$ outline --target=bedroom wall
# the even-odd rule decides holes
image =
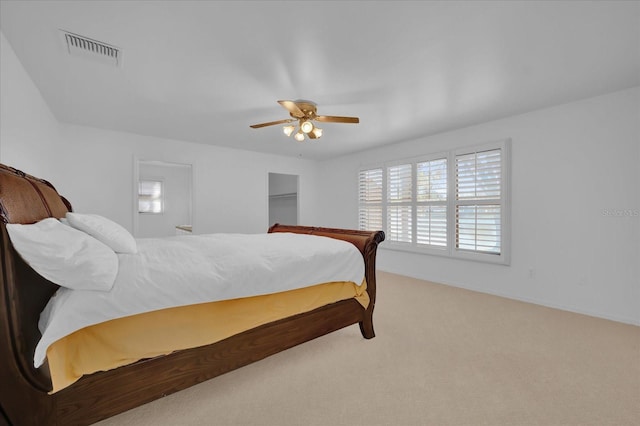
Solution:
[[[193,233],[230,232],[261,233],[268,229],[268,172],[296,174],[300,175],[300,217],[302,223],[313,224],[316,220],[315,186],[316,178],[316,163],[308,160],[277,156],[119,132],[66,124],[61,124],[59,151],[63,154],[58,157],[61,172],[54,179],[60,192],[64,193],[72,202],[76,211],[98,213],[110,217],[129,229],[133,226],[133,168],[134,158],[191,164],[193,168]],[[81,177],[90,177],[91,185],[86,184]]]
[[[396,273],[629,323],[640,324],[640,151],[640,87],[542,110],[364,152],[321,163],[319,175],[323,226],[357,227],[357,172],[361,165],[508,138],[512,138],[512,259],[509,267],[380,249],[378,260],[379,269]]]
[[[132,134],[61,123],[55,118],[4,36],[0,33],[1,92],[0,127],[0,161],[52,182],[60,192],[72,202],[75,211],[101,214],[121,224],[131,231],[133,227],[134,158],[192,164],[194,173],[193,227],[195,233],[224,232],[264,233],[268,227],[268,172],[300,175],[300,224],[316,225],[316,163],[309,160],[263,154]]]
[[[38,90],[28,75],[2,32],[0,32],[0,63],[2,67],[0,75],[0,162],[26,171],[37,176],[48,176],[52,170],[51,158],[54,153],[58,137],[58,122],[49,109]]]

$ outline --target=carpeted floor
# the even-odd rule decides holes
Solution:
[[[362,339],[357,324],[99,423],[103,426],[257,425],[262,426],[454,425],[631,426],[640,424],[640,327],[580,315],[386,273],[378,272],[378,297],[374,319],[377,338],[370,340]]]

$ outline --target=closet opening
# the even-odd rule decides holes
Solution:
[[[299,187],[299,176],[295,175],[275,173],[269,173],[268,182],[269,180],[269,203],[269,226],[277,223],[289,225],[298,225],[298,209]]]

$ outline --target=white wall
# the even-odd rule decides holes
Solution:
[[[300,220],[313,225],[315,221],[315,178],[316,163],[306,160],[251,152],[104,130],[81,126],[62,124],[59,151],[65,155],[60,160],[60,170],[65,170],[55,177],[56,186],[72,203],[76,211],[104,214],[131,230],[133,220],[134,158],[189,164],[193,165],[193,233],[230,232],[258,233],[268,229],[268,172],[300,174],[301,199]],[[85,179],[91,179],[91,185],[86,184]]]
[[[227,232],[261,233],[268,229],[268,172],[300,175],[300,224],[314,225],[317,221],[316,178],[317,165],[313,161],[217,147],[59,123],[53,115],[4,36],[0,33],[1,92],[0,141],[0,161],[34,175],[49,180],[73,205],[75,211],[102,214],[132,230],[134,213],[134,158],[192,164],[194,175],[193,221],[194,233]]]
[[[534,112],[327,161],[320,165],[321,199],[323,226],[357,227],[357,171],[361,165],[508,138],[512,139],[512,253],[509,267],[380,249],[378,265],[380,269],[424,279],[640,325],[640,173],[640,87],[599,97]]]
[[[37,176],[48,176],[53,169],[50,159],[55,152],[58,135],[58,123],[43,99],[40,93],[17,58],[13,49],[4,36],[0,31],[0,63],[2,67],[0,75],[0,162],[17,168]]]

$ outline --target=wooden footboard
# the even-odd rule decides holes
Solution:
[[[363,337],[369,339],[375,337],[375,333],[373,327],[372,317],[376,298],[376,256],[378,244],[384,240],[385,236],[382,231],[378,231],[374,232],[331,228],[315,227],[295,226],[275,224],[269,230],[269,232],[289,232],[302,233],[329,237],[350,242],[357,247],[363,256],[365,263],[365,278],[367,282],[367,289],[370,299],[370,303],[365,313],[365,318],[359,323]]]
[[[268,232],[292,232],[326,236],[352,242],[364,257],[367,288],[371,302],[366,310],[355,300],[344,300],[298,315],[263,325],[210,345],[176,352],[115,369],[86,376],[70,386],[52,395],[47,393],[51,386],[46,367],[38,369],[33,368],[33,354],[40,335],[37,325],[39,314],[58,287],[40,276],[24,263],[12,246],[7,233],[5,223],[32,223],[47,217],[61,217],[71,210],[70,204],[48,183],[6,166],[0,166],[0,295],[0,425],[87,425],[225,373],[344,327],[358,323],[365,338],[374,338],[372,315],[375,303],[375,258],[378,244],[384,240],[384,233],[325,228],[273,225]]]

